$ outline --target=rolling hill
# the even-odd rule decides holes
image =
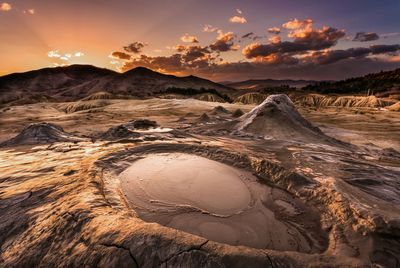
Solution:
[[[150,97],[165,92],[170,88],[177,88],[184,89],[189,88],[193,90],[209,89],[217,92],[222,95],[226,95],[235,91],[235,90],[223,85],[208,80],[193,76],[180,77],[162,74],[143,67],[138,67],[124,73],[119,73],[106,69],[99,68],[89,65],[72,65],[67,67],[47,68],[21,73],[16,73],[0,77],[0,104],[9,103],[16,103],[21,104],[42,101],[73,101],[87,97],[98,92],[105,92],[117,95],[122,95],[143,98]]]
[[[276,87],[287,86],[295,88],[300,88],[308,85],[312,85],[318,83],[318,81],[310,80],[286,80],[264,79],[256,79],[258,80],[250,79],[252,80],[247,80],[243,81],[230,83],[231,82],[225,83],[223,83],[227,86],[238,89],[255,90],[259,90],[272,87]]]

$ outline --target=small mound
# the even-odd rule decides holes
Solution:
[[[400,102],[398,102],[394,104],[387,107],[386,108],[391,111],[395,111],[400,112]]]
[[[211,120],[209,116],[205,113],[203,113],[197,120],[197,122],[201,123],[205,123],[210,121]]]
[[[156,121],[153,121],[145,119],[138,119],[128,122],[128,123],[109,128],[109,129],[100,136],[101,139],[108,140],[114,140],[132,138],[136,138],[140,137],[140,133],[133,131],[136,130],[147,130],[151,128],[155,128],[159,126]]]
[[[239,117],[243,115],[245,113],[240,109],[238,109],[234,111],[232,115],[232,117]]]
[[[91,109],[104,107],[111,104],[109,101],[101,99],[97,99],[99,100],[83,100],[71,103],[68,104],[63,107],[62,108],[63,111],[67,113],[72,113],[85,110],[89,110]]]
[[[101,139],[108,140],[115,140],[129,138],[135,138],[140,137],[140,134],[131,130],[127,127],[124,125],[120,125],[118,126],[109,128],[109,129],[100,136]]]
[[[139,119],[131,121],[124,125],[126,127],[129,129],[144,129],[155,128],[159,126],[156,121],[152,121],[147,119]]]
[[[337,97],[333,96],[326,96],[318,94],[307,94],[307,95],[299,97],[293,96],[295,99],[296,103],[297,103],[304,106],[318,107],[333,106],[333,103],[336,101]]]
[[[58,142],[73,142],[82,141],[83,139],[76,136],[72,134],[64,132],[63,128],[57,125],[43,122],[44,123],[39,123],[31,124],[26,127],[15,137],[1,144],[0,146],[8,146],[27,145],[44,144]]]
[[[267,96],[267,95],[259,93],[247,93],[245,94],[240,96],[236,98],[234,102],[238,103],[247,104],[260,104],[264,101]]]
[[[323,135],[321,131],[301,116],[287,95],[281,94],[277,95],[271,95],[261,104],[239,118],[238,123],[234,126],[234,130],[241,132],[245,132],[280,139],[285,139],[287,138],[304,140],[305,139]]]
[[[213,108],[211,112],[213,114],[228,114],[230,113],[227,109],[222,106],[218,106],[214,108]]]

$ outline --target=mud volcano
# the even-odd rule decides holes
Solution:
[[[265,248],[283,251],[295,251],[313,253],[322,251],[324,247],[324,236],[319,228],[315,224],[318,220],[311,210],[303,203],[286,192],[277,188],[261,183],[251,172],[243,170],[197,155],[179,152],[169,152],[167,153],[152,153],[135,160],[118,176],[125,196],[131,206],[138,214],[140,218],[148,222],[156,222],[162,225],[177,229],[215,241],[233,245],[242,245],[257,248]]]

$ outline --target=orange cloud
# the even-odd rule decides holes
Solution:
[[[181,41],[188,43],[197,43],[199,42],[197,37],[196,36],[192,36],[187,33],[185,33],[181,38],[180,37]]]
[[[281,37],[279,36],[271,36],[273,37],[269,38],[270,43],[274,43],[274,44],[282,42],[281,41]]]
[[[289,21],[283,24],[282,27],[288,29],[292,29],[290,30],[301,28],[307,28],[312,27],[313,23],[313,20],[311,19],[307,19],[303,21],[301,21],[295,18],[295,19]]]
[[[113,51],[109,57],[113,59],[128,60],[132,59],[131,58],[131,55],[124,52],[116,51],[114,51],[114,53]]]
[[[238,23],[243,24],[247,22],[247,21],[244,17],[238,16],[234,16],[232,17],[228,20],[232,23]]]
[[[239,48],[239,46],[235,45],[234,42],[235,35],[231,32],[224,33],[222,30],[218,30],[218,35],[217,39],[214,43],[209,46],[211,50],[216,51],[223,52],[233,50],[238,50]]]
[[[13,8],[12,7],[9,3],[3,2],[5,3],[1,3],[0,6],[0,11],[9,11]]]
[[[269,33],[278,34],[282,31],[281,30],[279,27],[271,27],[273,28],[268,28],[268,31]]]

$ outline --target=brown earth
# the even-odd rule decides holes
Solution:
[[[251,112],[253,105],[205,102],[191,99],[108,100],[109,105],[66,114],[59,106],[73,103],[41,103],[3,108],[0,112],[0,142],[6,141],[20,133],[27,124],[47,122],[59,125],[42,131],[28,131],[13,143],[6,143],[0,150],[0,267],[28,266],[175,267],[366,267],[374,266],[395,267],[400,265],[400,187],[398,179],[400,175],[400,113],[391,111],[380,111],[373,108],[357,109],[302,107],[298,111],[282,96],[271,100]],[[299,227],[283,210],[287,204],[267,201],[276,218],[291,225],[293,229],[307,236],[303,228],[310,228],[320,236],[319,240],[307,240],[314,250],[294,249],[284,251],[274,245],[258,248],[225,244],[155,223],[145,222],[125,197],[118,175],[138,160],[153,154],[182,153],[205,158],[253,174],[259,183],[278,189],[272,199],[282,198],[303,215],[309,215],[314,225],[305,222]],[[129,127],[128,122],[140,118],[157,121],[159,127],[141,130]],[[106,130],[120,126],[125,129],[111,139],[101,139]],[[33,141],[49,139],[45,145],[38,142],[23,143],[26,137]],[[232,115],[238,109],[248,113],[238,118]],[[240,122],[247,122],[251,128],[236,128]],[[207,114],[208,121],[197,120],[203,114]],[[272,124],[279,131],[273,132],[267,126]],[[71,140],[58,140],[67,135]],[[281,204],[281,209],[270,204]],[[220,126],[227,126],[224,133]]]

